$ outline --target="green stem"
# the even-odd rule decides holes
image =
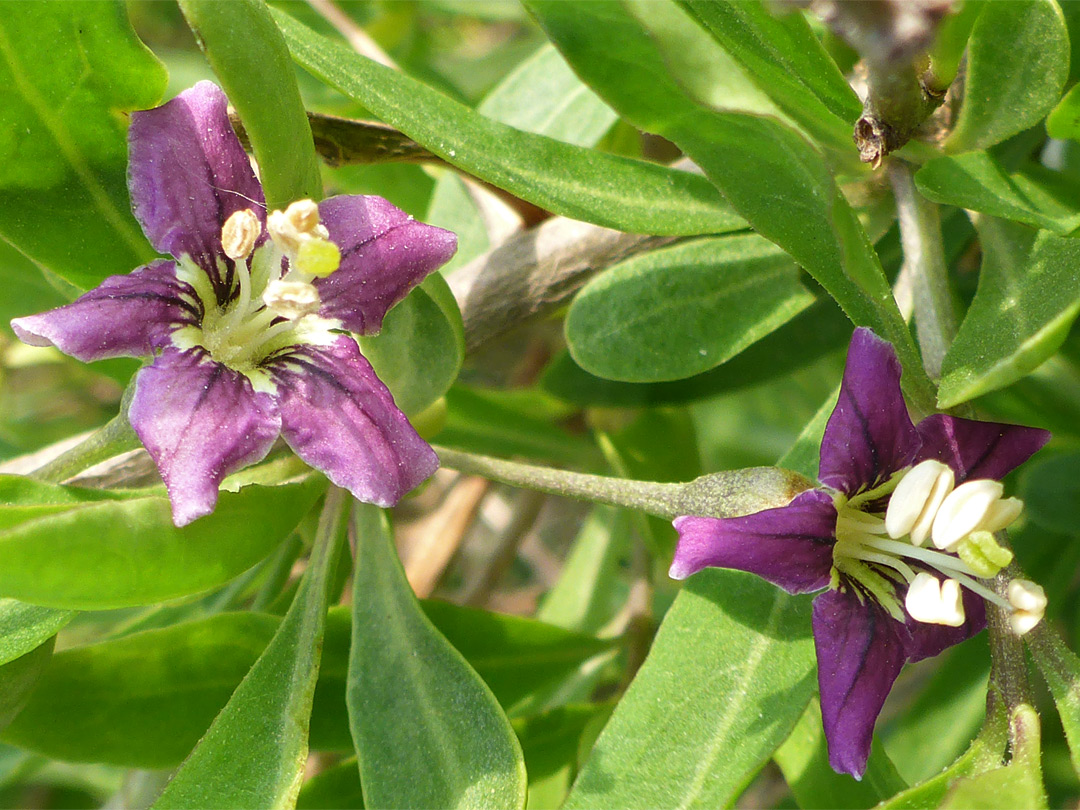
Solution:
[[[1007,709],[1009,716],[1022,704],[1033,704],[1033,697],[1028,675],[1027,663],[1022,639],[1013,632],[1010,626],[1008,611],[992,603],[986,602],[988,632],[991,655],[991,665],[990,682],[992,691],[996,691]],[[1017,563],[1013,562],[992,580],[992,587],[995,593],[1007,600],[1008,582],[1023,575]],[[1009,549],[1008,538],[1004,531],[995,533],[995,538],[1003,548]]]
[[[798,493],[812,486],[812,482],[797,473],[772,467],[749,468],[712,474],[688,483],[669,483],[647,482],[566,471],[494,458],[435,446],[441,461],[447,467],[507,484],[558,496],[638,510],[668,519],[684,515],[727,517],[747,514],[786,504]]]
[[[957,332],[958,322],[948,278],[943,246],[938,206],[923,198],[916,189],[911,165],[897,160],[890,162],[888,174],[895,196],[905,263],[909,266],[913,282],[913,301],[917,333],[925,370],[932,380],[940,378],[943,359]]]
[[[96,464],[140,446],[139,440],[129,424],[126,414],[126,397],[118,415],[77,445],[31,473],[30,477],[49,483],[59,483],[69,479]]]

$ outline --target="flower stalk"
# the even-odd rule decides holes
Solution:
[[[913,281],[913,300],[917,335],[925,369],[932,381],[940,378],[943,359],[957,332],[958,320],[947,276],[938,207],[921,196],[916,189],[911,164],[896,160],[889,163],[888,174],[895,198],[904,257]]]
[[[688,483],[666,483],[641,481],[560,470],[469,453],[439,446],[434,446],[443,466],[511,485],[563,497],[637,510],[668,519],[684,514],[697,514],[715,517],[732,517],[782,505],[813,484],[799,474],[775,467],[758,467],[722,472],[702,477]]]

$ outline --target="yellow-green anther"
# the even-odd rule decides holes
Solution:
[[[1011,551],[999,545],[991,532],[987,531],[976,531],[967,536],[959,545],[956,550],[960,558],[972,568],[980,577],[987,578],[996,576],[998,572],[1012,561],[1013,555]]]

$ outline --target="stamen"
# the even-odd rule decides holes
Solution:
[[[284,211],[276,210],[269,214],[267,220],[267,228],[271,238],[278,244],[290,259],[294,260],[303,242],[313,239],[323,239],[325,230],[319,223],[318,205],[313,200],[300,200],[290,204]]]
[[[916,575],[910,567],[898,558],[887,554],[877,553],[864,545],[840,541],[834,547],[834,556],[846,557],[867,562],[873,562],[895,570],[908,582],[912,581]]]
[[[233,213],[223,225],[221,238],[223,251],[228,258],[238,261],[246,259],[251,253],[262,230],[262,226],[255,212],[250,209],[244,209]]]
[[[911,543],[920,546],[924,544],[941,503],[953,488],[955,474],[948,466],[934,459],[929,459],[920,463],[901,479],[889,502],[885,520],[889,535],[895,539],[911,534]]]
[[[889,540],[882,538],[876,538],[863,543],[870,548],[920,561],[939,569],[946,569],[951,572],[959,572],[974,576],[978,574],[963,561],[948,554],[910,545],[901,541]]]
[[[926,573],[919,573],[909,586],[905,601],[905,607],[909,615],[917,621],[955,627],[961,626],[965,620],[965,616],[959,582],[954,579],[947,579],[940,583],[936,578]]]
[[[1000,482],[985,479],[966,482],[951,492],[945,499],[938,510],[933,524],[932,535],[933,543],[937,548],[951,550],[970,533],[978,529],[991,512],[991,508],[1001,497],[1004,488]]]
[[[318,290],[311,284],[301,281],[293,281],[282,279],[272,281],[268,284],[263,296],[263,301],[269,309],[282,317],[292,320],[317,312],[321,304]]]

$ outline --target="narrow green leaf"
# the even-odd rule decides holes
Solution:
[[[789,737],[775,753],[774,757],[801,810],[852,808],[856,810],[870,807],[907,787],[875,735],[870,757],[862,780],[857,781],[844,774],[835,773],[829,764],[819,700],[815,698],[810,704]]]
[[[583,147],[593,147],[617,120],[618,115],[576,76],[556,49],[551,44],[545,44],[504,78],[476,108],[480,114],[518,129]]]
[[[1034,370],[1060,347],[1080,310],[1080,276],[1074,271],[1080,261],[1080,240],[1060,237],[1003,220],[982,217],[976,222],[983,254],[978,290],[953,344],[944,358],[938,404],[943,409],[950,408],[989,391],[1006,386]]]
[[[572,357],[586,370],[604,378],[634,382],[651,382],[686,378],[716,367],[782,325],[813,302],[813,296],[800,284],[796,267],[781,249],[757,235],[746,235],[696,241],[656,251],[619,263],[591,281],[575,298],[565,321],[566,338]]]
[[[52,654],[55,641],[54,635],[40,645],[19,657],[0,665],[0,730],[8,726],[24,707],[47,665]]]
[[[1047,807],[1047,800],[1042,781],[1040,761],[1040,726],[1038,714],[1031,706],[1021,705],[1016,708],[1010,721],[1012,757],[1008,765],[960,780],[953,786],[940,807],[944,810],[985,810],[1021,808],[1040,810]]]
[[[305,482],[271,487],[249,486],[236,493],[223,492],[214,513],[181,529],[173,526],[170,505],[161,488],[137,491],[124,500],[103,500],[71,506],[12,507],[39,511],[14,525],[7,521],[6,510],[0,510],[0,554],[6,562],[0,568],[0,595],[51,607],[89,610],[147,604],[207,590],[228,581],[266,556],[288,535],[312,505],[324,486],[322,480],[311,476]]]
[[[359,763],[365,806],[375,808],[508,808],[523,807],[527,791],[520,745],[490,690],[424,615],[407,581],[383,515],[374,506],[356,509],[357,562],[353,592],[353,638],[349,663],[348,710]]]
[[[225,3],[214,0],[180,0],[180,6],[200,45],[242,121],[258,163],[268,210],[282,209],[296,199],[322,199],[322,185],[319,161],[315,151],[311,131],[292,67],[288,49],[265,4],[260,0],[235,0]]]
[[[569,808],[729,807],[798,721],[816,688],[809,600],[792,597],[750,574],[709,568],[689,580],[666,615],[648,657],[597,742],[564,807]]]
[[[1080,141],[1080,84],[1072,88],[1061,100],[1047,118],[1046,122],[1047,132],[1051,137],[1059,139],[1070,139]]]
[[[997,711],[987,719],[980,733],[961,757],[939,774],[896,795],[878,806],[882,810],[922,810],[940,805],[952,786],[962,779],[992,770],[1001,764],[1008,736],[1008,723],[1003,706],[999,702]]]
[[[620,561],[629,549],[630,515],[627,510],[598,506],[593,509],[574,541],[556,583],[545,596],[536,614],[538,620],[581,632],[597,632],[612,619],[625,599],[624,587],[620,587]]]
[[[281,620],[264,614],[228,613],[57,652],[25,709],[1,736],[4,741],[58,759],[77,762],[100,762],[139,768],[172,768],[179,764],[198,741],[272,637]]]
[[[801,14],[775,14],[761,2],[719,2],[715,0],[680,0],[681,4],[692,13],[752,78],[759,88],[819,144],[831,151],[836,159],[850,167],[857,163],[857,151],[852,140],[853,126],[863,110],[858,98]]]
[[[681,235],[732,231],[745,226],[703,177],[657,165],[585,149],[503,125],[477,113],[408,76],[365,59],[344,45],[319,36],[282,12],[272,12],[285,36],[294,59],[317,77],[346,94],[454,166],[555,213],[630,232]]]
[[[899,314],[879,261],[864,230],[835,184],[821,153],[796,131],[772,117],[709,110],[687,96],[679,83],[668,75],[669,66],[652,35],[619,0],[571,4],[555,0],[526,0],[527,7],[581,77],[632,124],[667,137],[681,147],[705,172],[755,230],[784,249],[824,287],[855,324],[868,326],[894,344],[903,364],[905,391],[918,406],[931,407],[933,393],[907,328]],[[662,15],[686,14],[671,1],[650,3],[649,26],[655,26]],[[604,48],[593,47],[595,31],[604,31]]]
[[[296,810],[363,810],[363,800],[357,765],[355,758],[350,758],[319,773],[304,784],[297,798]]]
[[[548,365],[541,379],[543,389],[568,402],[585,406],[635,407],[680,404],[706,398],[715,394],[747,388],[804,367],[825,354],[847,345],[851,335],[851,324],[831,299],[823,296],[778,329],[748,347],[733,358],[711,370],[687,379],[660,383],[626,383],[609,380],[590,374],[574,362],[568,352],[560,353]]]
[[[110,0],[76,3],[12,3],[0,18],[0,109],[4,110],[3,134],[0,138],[0,188],[5,198],[0,210],[0,235],[34,261],[82,289],[93,287],[108,275],[129,270],[155,256],[131,214],[126,185],[126,127],[123,112],[152,107],[160,100],[168,78],[162,65],[139,40],[128,23],[124,4]],[[43,42],[47,42],[47,70],[42,65]]]
[[[390,389],[399,408],[411,416],[418,414],[445,394],[456,379],[464,358],[465,348],[463,328],[460,311],[445,279],[438,273],[433,273],[403,301],[387,313],[380,335],[360,338],[361,349],[381,379]]]
[[[334,488],[328,492],[308,567],[295,598],[273,638],[217,718],[156,801],[153,808],[289,808],[295,806],[308,754],[308,731],[316,682],[318,677],[325,621],[334,569],[344,538],[344,512],[349,500],[344,491]]]
[[[953,157],[943,157],[930,161],[917,172],[915,179],[920,192],[932,201],[964,208],[1050,230],[1060,235],[1068,234],[1080,226],[1080,196],[1075,189],[1075,182],[1058,173],[1036,167],[1010,175],[986,152],[979,151]]]
[[[578,754],[587,729],[607,712],[609,706],[602,704],[578,704],[562,707],[515,722],[515,729],[521,742],[529,777],[528,807],[532,810],[560,808],[577,772]]]
[[[1010,0],[1006,2],[986,2],[969,38],[964,98],[957,123],[944,145],[945,150],[953,153],[985,148],[1037,124],[1059,101],[1069,73],[1069,37],[1063,14],[1055,0]]]
[[[11,599],[0,599],[0,666],[22,656],[39,647],[55,634],[75,616],[74,612],[48,608],[27,604]]]
[[[1063,726],[1074,770],[1080,775],[1080,660],[1049,627],[1043,626],[1032,631],[1029,640],[1029,646],[1036,664],[1050,688]]]

